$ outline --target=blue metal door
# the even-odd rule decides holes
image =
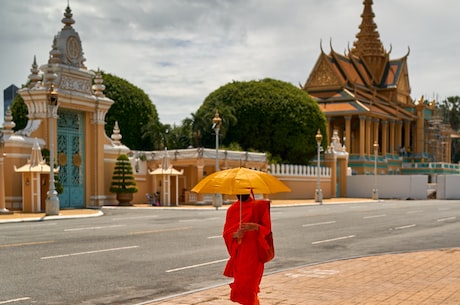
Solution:
[[[59,195],[60,205],[61,208],[81,208],[85,206],[84,197],[84,184],[85,186],[84,165],[85,162],[84,157],[84,116],[82,112],[58,109],[57,148],[57,162],[60,168],[59,173],[59,179],[64,189],[63,193]]]

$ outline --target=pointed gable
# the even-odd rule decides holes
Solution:
[[[332,58],[322,52],[317,61],[304,87],[312,88],[327,87],[339,87],[345,85],[345,79],[341,76],[340,72],[337,68],[337,66],[333,63]]]

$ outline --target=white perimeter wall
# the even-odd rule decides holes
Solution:
[[[437,194],[436,198],[439,199],[460,199],[460,175],[438,175],[437,178],[437,184],[436,188],[437,190]]]
[[[377,187],[379,195],[379,198],[394,199],[427,199],[428,180],[428,176],[424,175],[377,175]],[[374,187],[374,175],[355,175],[347,177],[347,197],[366,198],[372,198],[372,190]],[[458,192],[460,197],[460,189]]]

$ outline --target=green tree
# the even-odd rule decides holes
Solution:
[[[454,131],[458,133],[460,130],[460,96],[451,96],[441,102],[438,108],[443,119],[443,122],[451,126]],[[451,158],[450,162],[456,163],[460,161],[460,143],[459,139],[452,139],[452,143],[451,152],[452,150]]]
[[[161,138],[161,133],[162,127],[155,107],[146,93],[137,87],[125,80],[113,75],[107,73],[103,73],[104,84],[106,88],[104,91],[105,95],[114,101],[105,118],[106,123],[105,130],[108,136],[112,135],[115,121],[118,121],[122,136],[122,143],[134,150],[146,150],[159,149],[158,145]]]
[[[25,128],[27,124],[28,118],[27,119],[28,111],[27,107],[22,97],[18,94],[17,94],[13,100],[13,101],[10,108],[12,112],[13,117],[13,121],[15,122],[14,132]]]
[[[233,143],[238,143],[244,150],[268,152],[272,159],[286,163],[307,164],[316,153],[317,146],[314,138],[319,127],[325,135],[325,117],[314,100],[304,91],[286,82],[270,79],[265,79],[258,81],[241,82],[235,81],[219,88],[207,96],[205,100],[194,116],[194,132],[201,134],[201,144],[205,147],[215,147],[215,136],[211,126],[214,113],[217,108],[222,119],[222,126],[220,132],[222,146],[229,146]]]

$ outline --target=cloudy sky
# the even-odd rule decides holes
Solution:
[[[69,0],[75,22],[74,27],[79,34],[89,69],[100,69],[126,79],[146,92],[155,105],[162,123],[177,124],[197,110],[207,95],[221,86],[233,81],[257,80],[268,77],[289,82],[295,85],[305,82],[319,56],[321,39],[324,51],[329,52],[331,44],[335,51],[343,53],[355,40],[363,8],[363,0],[105,0]],[[392,47],[391,58],[403,57],[410,50],[408,63],[413,99],[419,99],[421,95],[442,100],[449,96],[460,95],[460,58],[457,54],[460,44],[458,13],[460,9],[460,3],[456,0],[425,1],[417,0],[374,0],[374,14],[381,40],[388,51]],[[2,90],[12,84],[20,86],[27,81],[34,55],[39,65],[47,62],[53,38],[62,27],[61,21],[68,0],[0,0],[0,86]]]

